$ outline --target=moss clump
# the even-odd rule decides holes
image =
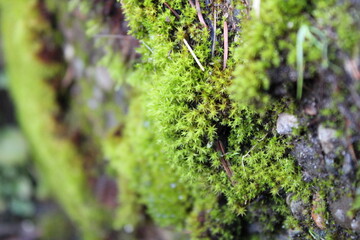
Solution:
[[[242,42],[235,50],[234,57],[243,61],[234,69],[234,83],[231,88],[233,97],[242,104],[254,104],[258,106],[268,102],[279,82],[283,81],[279,75],[271,75],[271,70],[287,66],[295,70],[299,57],[304,58],[307,78],[311,79],[319,69],[325,68],[329,65],[328,61],[337,63],[336,51],[341,50],[350,55],[356,52],[359,47],[360,37],[358,33],[359,25],[359,15],[355,12],[356,6],[350,2],[340,3],[336,0],[328,1],[266,1],[261,4],[260,16],[255,16],[243,25]],[[313,36],[303,42],[303,49],[300,54],[296,46],[302,25],[314,29]],[[293,96],[294,84],[291,80],[291,73],[283,84],[288,86],[288,95]],[[334,69],[340,69],[331,64]],[[297,74],[301,74],[297,68]]]
[[[138,66],[142,68],[142,80],[136,80],[136,87],[141,89],[143,101],[146,105],[142,110],[151,124],[152,140],[162,147],[158,149],[167,157],[163,164],[169,164],[187,184],[194,184],[200,186],[206,191],[210,191],[213,196],[225,195],[224,202],[228,210],[224,218],[236,222],[235,214],[245,214],[247,203],[268,190],[275,199],[284,192],[296,192],[306,198],[309,194],[306,184],[302,182],[299,170],[287,153],[290,146],[286,144],[287,139],[278,136],[274,129],[276,113],[284,110],[281,104],[269,106],[265,111],[259,112],[240,102],[230,98],[228,89],[232,84],[232,72],[235,66],[256,58],[249,53],[242,57],[239,53],[250,46],[238,42],[231,44],[230,55],[227,61],[227,68],[223,69],[224,64],[222,57],[224,50],[219,46],[212,56],[212,46],[211,33],[198,22],[196,10],[186,1],[174,1],[170,3],[147,1],[123,1],[124,7],[133,34],[144,43],[139,51],[143,54],[143,62]],[[294,14],[308,10],[305,1],[287,1],[274,16],[281,19],[281,14],[286,8],[293,9]],[[260,64],[268,64],[267,60],[272,59],[269,66],[261,67],[263,72],[272,65],[280,64],[280,53],[273,53],[276,50],[269,45],[270,49],[264,52]],[[223,25],[227,18],[227,10],[219,8],[217,26],[218,46],[223,44]],[[139,156],[156,165],[159,160],[155,151],[140,148]],[[191,53],[184,43],[184,39],[189,43],[199,61],[204,67],[204,72],[197,64]],[[239,3],[231,7],[240,11],[239,18],[244,15],[244,6]],[[229,41],[233,42],[237,34],[233,28],[229,35]],[[133,141],[133,129],[122,141]],[[250,89],[249,85],[238,86],[244,93]],[[209,13],[210,6],[203,5],[203,13]],[[277,29],[279,35],[284,33],[288,27]],[[233,47],[244,48],[234,55]],[[266,6],[277,8],[277,2]],[[122,159],[118,158],[114,163],[119,162],[119,170]],[[213,16],[206,20],[215,23]],[[260,50],[262,46],[251,46]],[[265,36],[271,35],[270,28]],[[132,144],[137,147],[145,144]],[[245,17],[240,21],[248,21]],[[247,94],[251,99],[255,96]],[[151,148],[157,149],[152,144]],[[260,23],[259,28],[264,26]]]
[[[350,56],[358,53],[359,43],[359,13],[354,13],[357,6],[349,1],[342,2],[336,1],[263,1],[259,18],[255,16],[245,24],[242,33],[243,45],[235,49],[235,56],[243,59],[234,72],[234,83],[231,87],[232,97],[243,105],[249,105],[256,108],[260,105],[263,109],[268,110],[266,103],[277,101],[278,97],[294,98],[295,78],[291,79],[291,74],[285,74],[286,79],[280,74],[289,68],[296,74],[295,70],[299,57],[299,52],[296,46],[301,27],[306,27],[311,30],[313,35],[304,41],[301,56],[305,62],[305,73],[310,96],[316,95],[315,82],[322,81],[328,91],[324,91],[326,96],[315,96],[323,106],[323,119],[328,118],[337,129],[345,129],[344,116],[339,112],[337,105],[348,104],[350,109],[356,108],[347,101],[352,82],[345,83],[342,66]],[[312,185],[319,189],[326,189],[329,198],[331,186],[324,187],[331,178],[327,180],[323,179],[314,181]],[[278,95],[276,91],[281,85],[285,85],[285,91]],[[327,80],[326,77],[331,76],[336,76],[341,80]],[[327,237],[331,237],[333,229],[329,229],[326,233]],[[323,205],[320,210],[326,215],[326,210]],[[297,75],[302,73],[297,69]],[[326,117],[324,112],[328,112]],[[331,183],[336,186],[336,182]]]
[[[167,163],[167,158],[163,151],[163,146],[158,143],[154,138],[153,129],[153,123],[144,114],[142,110],[142,102],[140,97],[134,97],[131,105],[130,112],[125,121],[127,126],[119,129],[116,129],[114,135],[108,140],[104,146],[106,154],[112,159],[117,159],[112,162],[112,166],[120,175],[119,182],[121,191],[127,192],[127,194],[121,194],[120,201],[123,205],[119,213],[119,222],[119,226],[129,224],[129,219],[133,219],[130,223],[135,224],[140,220],[134,212],[140,212],[139,206],[144,204],[147,208],[147,213],[161,226],[183,226],[191,202],[189,198],[190,193],[188,188],[179,178],[178,174]],[[133,212],[128,210],[133,208]]]
[[[344,3],[340,3],[335,0],[329,1],[320,1],[317,3],[317,7],[314,13],[318,27],[321,29],[325,29],[327,34],[328,38],[332,40],[334,46],[338,47],[351,56],[359,49],[360,39],[359,26],[359,19],[358,8],[355,3],[351,3],[351,1],[345,1]],[[332,35],[334,37],[329,37]]]
[[[275,0],[262,2],[259,16],[246,17],[246,6],[241,3],[226,3],[222,2],[202,3],[200,7],[205,18],[205,25],[199,19],[197,10],[186,0],[175,0],[171,2],[146,0],[123,0],[124,6],[133,34],[143,43],[139,50],[144,58],[130,79],[123,80],[125,68],[122,62],[113,61],[109,52],[103,62],[112,73],[134,89],[129,114],[104,144],[104,152],[112,159],[111,166],[118,172],[121,189],[117,227],[144,222],[148,214],[158,225],[190,229],[193,238],[225,239],[238,239],[241,235],[243,222],[261,222],[264,234],[276,231],[274,224],[298,227],[284,200],[286,195],[292,193],[308,202],[311,195],[310,184],[303,182],[301,172],[289,155],[291,138],[278,135],[275,126],[278,113],[294,110],[287,106],[293,96],[295,83],[281,78],[278,82],[287,86],[285,91],[281,96],[274,94],[278,77],[270,71],[286,68],[293,72],[300,56],[295,44],[300,28],[304,26],[322,32],[308,41],[303,41],[301,55],[307,63],[305,71],[310,79],[319,68],[323,57],[321,49],[315,48],[324,28],[334,27],[341,42],[339,46],[350,52],[355,49],[358,40],[357,35],[348,35],[345,29],[346,25],[357,26],[353,16],[344,18],[345,24],[331,24],[330,19],[340,19],[339,11],[346,11],[347,7],[338,6],[335,1]],[[84,192],[85,178],[80,165],[80,157],[68,140],[60,136],[54,140],[52,136],[60,126],[50,116],[59,112],[54,101],[54,91],[43,82],[58,71],[57,66],[45,70],[34,56],[38,46],[28,43],[30,34],[24,18],[14,19],[7,17],[22,26],[22,32],[14,34],[16,40],[19,36],[23,47],[17,50],[8,37],[5,42],[6,49],[12,49],[15,53],[7,56],[13,81],[13,91],[18,104],[20,118],[34,145],[46,180],[65,207],[85,231],[98,224],[98,215],[86,206],[89,193]],[[22,65],[36,91],[30,95],[25,91],[30,85],[14,69]],[[88,21],[87,33],[91,35],[98,31],[99,21]],[[71,200],[57,190],[58,179],[65,179],[61,183]],[[99,114],[79,107],[84,111],[75,116],[90,116]],[[30,125],[26,118],[31,113],[37,115],[37,121]],[[19,55],[25,48],[32,51],[22,62]],[[14,7],[24,10],[28,3],[19,2]],[[10,22],[4,22],[4,32],[10,32]],[[80,7],[87,13],[90,8],[86,1]],[[51,131],[44,133],[44,126],[50,126]],[[38,105],[44,98],[48,100],[42,105]],[[55,158],[55,163],[47,161],[51,157]],[[54,156],[60,145],[62,151]],[[30,69],[27,62],[35,62]],[[230,47],[221,47],[230,41]],[[329,8],[329,16],[323,16]],[[40,146],[45,140],[46,148]],[[49,170],[57,175],[48,175]],[[2,3],[7,8],[10,3]],[[85,221],[91,219],[94,224]]]
[[[223,204],[218,205],[218,197],[208,192],[208,187],[198,182],[188,182],[181,178],[180,171],[169,164],[169,155],[165,151],[165,147],[156,140],[154,121],[144,112],[144,93],[132,98],[129,113],[125,120],[126,126],[116,129],[113,136],[109,137],[104,147],[107,156],[112,160],[111,165],[119,174],[119,184],[123,192],[120,196],[121,209],[119,209],[117,221],[118,226],[123,226],[130,223],[136,225],[145,220],[137,217],[141,215],[141,206],[145,206],[146,212],[156,224],[165,227],[173,227],[180,232],[184,229],[190,230],[192,239],[234,239],[241,234],[241,227],[237,226],[241,223],[241,218],[237,215],[227,206]],[[185,238],[186,234],[182,233]]]
[[[242,104],[267,103],[270,97],[267,93],[270,89],[272,79],[268,74],[268,70],[277,68],[287,63],[285,55],[289,54],[289,61],[295,65],[296,49],[296,38],[297,32],[302,24],[308,24],[307,13],[311,11],[315,6],[307,1],[281,1],[275,0],[273,1],[264,1],[261,5],[260,16],[255,16],[250,20],[244,24],[244,29],[242,35],[242,43],[236,48],[234,57],[242,60],[240,64],[235,68],[234,74],[235,78],[232,88],[233,92],[233,97]]]

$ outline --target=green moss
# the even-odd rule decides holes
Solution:
[[[341,4],[336,0],[328,1],[313,1],[310,3],[307,1],[280,1],[274,0],[261,3],[260,17],[255,16],[250,20],[243,24],[243,32],[241,38],[241,42],[235,50],[234,55],[236,59],[241,59],[241,63],[236,68],[234,72],[234,83],[232,87],[233,97],[242,104],[264,104],[270,100],[269,90],[274,81],[278,81],[273,76],[269,76],[269,70],[276,68],[284,64],[296,69],[296,64],[301,54],[304,59],[305,65],[305,70],[310,76],[314,76],[316,71],[321,68],[327,67],[328,63],[328,56],[330,61],[337,62],[338,56],[334,53],[339,49],[345,51],[349,56],[353,55],[359,48],[360,36],[359,32],[358,15],[352,10],[352,5],[348,2]],[[296,47],[297,36],[302,25],[314,29],[313,36],[309,39],[305,40],[303,44],[303,50],[300,54]]]
[[[33,32],[47,32],[51,31],[47,23],[39,16],[35,7],[36,0],[24,1],[0,1],[1,11],[1,28],[4,39],[4,48],[7,71],[10,81],[10,88],[17,110],[17,115],[20,123],[31,144],[36,162],[44,185],[61,204],[69,215],[80,227],[86,239],[97,239],[99,231],[94,231],[100,221],[97,207],[91,199],[86,187],[85,177],[82,171],[81,158],[70,141],[60,133],[58,124],[53,118],[59,111],[55,101],[55,93],[48,81],[62,69],[59,65],[41,62],[36,56],[41,46]]]
[[[142,45],[139,49],[142,59],[134,73],[126,73],[124,64],[106,48],[107,54],[100,64],[107,66],[113,77],[119,79],[119,83],[134,88],[129,113],[124,119],[120,115],[121,125],[103,144],[104,152],[111,160],[111,167],[119,174],[120,206],[115,226],[135,225],[143,221],[143,209],[159,225],[190,229],[193,238],[235,239],[241,235],[241,224],[246,221],[263,223],[265,232],[275,231],[273,224],[279,222],[292,227],[298,227],[297,221],[292,217],[283,199],[285,194],[293,193],[308,202],[311,195],[308,184],[303,182],[300,170],[288,153],[291,148],[288,143],[292,139],[278,135],[274,129],[278,113],[290,110],[285,99],[280,101],[272,97],[270,90],[274,80],[268,71],[285,66],[295,69],[298,53],[296,49],[296,39],[301,26],[310,26],[318,29],[334,27],[340,42],[340,47],[352,52],[359,40],[345,31],[346,25],[356,26],[353,17],[344,17],[344,22],[331,25],[330,18],[339,19],[347,8],[323,1],[275,0],[262,2],[259,17],[247,18],[244,8],[240,3],[230,7],[239,8],[240,32],[230,31],[230,47],[227,68],[223,70],[223,25],[228,16],[224,9],[218,8],[216,48],[212,55],[211,33],[199,23],[196,11],[186,0],[175,0],[167,3],[180,17],[175,16],[164,1],[153,1],[123,0],[124,8],[131,27],[131,32],[141,40]],[[58,69],[45,69],[34,57],[37,47],[31,40],[26,20],[35,18],[31,15],[18,18],[4,16],[3,32],[10,32],[10,21],[21,24],[19,33],[7,34],[15,39],[19,38],[18,48],[6,37],[5,44],[15,100],[18,105],[20,119],[37,152],[38,160],[48,185],[73,218],[80,223],[84,231],[98,224],[98,215],[88,208],[94,206],[85,190],[85,180],[80,165],[80,157],[68,140],[60,137],[52,139],[57,127],[51,116],[59,111],[55,106],[53,90],[43,82]],[[314,74],[324,57],[319,49],[314,50],[315,42],[310,40],[303,43],[303,54],[306,64],[306,73]],[[105,105],[98,113],[80,106],[74,115],[91,118],[109,107]],[[99,20],[89,20],[87,24],[87,34],[92,35],[99,31]],[[203,13],[214,24],[214,15],[202,4]],[[184,40],[188,42],[205,71],[198,66]],[[29,78],[25,79],[15,69],[22,65]],[[82,2],[80,11],[89,12],[89,3]],[[272,205],[257,199],[266,193]],[[14,7],[24,10],[28,3],[20,2]],[[37,119],[30,125],[27,117],[33,113]],[[90,90],[89,86],[83,86],[85,99]],[[59,186],[58,179],[63,179],[61,186],[65,193],[58,190]],[[316,21],[317,26],[312,26],[314,18],[322,21]],[[29,87],[36,87],[34,92],[29,93]],[[50,127],[50,132],[43,131],[45,126]],[[23,52],[27,53],[21,61],[20,56]],[[323,16],[330,7],[329,15]],[[5,7],[12,5],[3,1]],[[97,129],[101,122],[95,121]],[[74,6],[80,1],[73,1]]]
[[[260,17],[253,16],[253,18],[244,24],[244,29],[242,35],[242,41],[235,50],[234,58],[242,59],[241,63],[236,68],[233,75],[235,76],[234,82],[232,88],[234,98],[241,103],[247,105],[257,103],[263,104],[268,102],[270,97],[267,93],[271,84],[271,80],[268,74],[268,70],[279,67],[288,62],[294,67],[296,56],[296,40],[297,32],[302,24],[308,24],[306,12],[310,12],[313,6],[306,1],[280,1],[276,0],[272,1],[264,1],[261,5]],[[285,57],[288,56],[287,62]]]
[[[121,191],[126,191],[128,194],[121,194],[120,202],[125,204],[120,210],[118,219],[122,219],[126,221],[118,225],[129,224],[129,219],[134,219],[131,223],[135,224],[138,220],[131,216],[136,216],[135,212],[139,212],[139,208],[140,204],[147,206],[147,213],[161,226],[182,226],[191,203],[189,197],[190,193],[189,190],[173,169],[167,163],[167,158],[163,151],[163,146],[157,142],[154,138],[152,130],[154,127],[152,122],[143,115],[141,98],[137,97],[132,100],[130,113],[125,122],[127,123],[125,128],[117,130],[116,133],[122,136],[112,136],[105,145],[105,153],[112,159],[117,161],[112,161],[112,167],[119,172],[120,177],[119,182]],[[124,209],[135,209],[135,211],[129,211]],[[136,193],[137,199],[133,197]]]
[[[289,155],[291,138],[279,136],[274,129],[278,113],[294,109],[286,106],[288,99],[277,100],[270,94],[274,78],[268,71],[285,66],[295,69],[299,54],[296,50],[296,39],[301,25],[323,30],[326,36],[330,34],[326,29],[334,28],[341,48],[351,53],[356,49],[360,36],[349,34],[345,27],[357,28],[353,15],[345,17],[348,5],[336,5],[336,1],[275,0],[262,2],[259,17],[246,18],[244,7],[239,3],[232,7],[239,9],[240,31],[236,32],[230,31],[230,47],[227,68],[223,70],[223,25],[228,16],[224,9],[218,8],[217,39],[216,48],[212,55],[211,33],[199,23],[196,11],[186,0],[177,0],[167,3],[180,17],[175,16],[164,1],[151,1],[123,0],[124,8],[131,27],[131,32],[141,40],[142,44],[139,50],[143,57],[133,74],[126,73],[124,63],[107,48],[107,54],[100,64],[107,66],[113,77],[119,79],[119,83],[133,88],[129,113],[126,117],[120,116],[122,124],[103,144],[104,152],[111,160],[111,166],[119,176],[120,196],[120,206],[114,227],[123,227],[128,224],[135,225],[142,222],[144,205],[147,213],[159,226],[173,226],[178,230],[185,228],[190,229],[193,239],[235,239],[241,235],[241,224],[246,221],[263,223],[264,232],[273,232],[275,222],[295,228],[300,225],[291,215],[283,199],[286,194],[292,193],[308,202],[311,195],[310,185],[302,181],[301,171]],[[45,182],[73,219],[79,223],[84,231],[93,233],[100,221],[96,205],[90,200],[81,166],[81,157],[69,140],[61,136],[53,137],[59,127],[52,117],[60,110],[56,108],[54,91],[44,81],[59,71],[59,66],[44,67],[34,56],[39,47],[30,33],[30,28],[42,28],[43,23],[37,20],[33,12],[25,11],[36,1],[7,3],[3,0],[1,7],[22,11],[20,15],[4,11],[2,26],[5,38],[6,57],[12,82],[13,95],[18,106],[20,120],[34,148]],[[305,71],[313,75],[320,66],[324,57],[321,50],[314,48],[317,42],[310,39],[303,43],[303,55],[306,65]],[[91,119],[109,107],[104,105],[98,112],[80,106],[74,117],[85,116]],[[99,31],[99,20],[89,20],[86,24],[90,36]],[[203,13],[214,24],[214,15],[202,4]],[[184,40],[188,42],[205,71],[198,66]],[[91,90],[86,82],[82,82],[84,91],[84,99]],[[89,12],[89,3],[82,2],[80,11]],[[11,31],[13,23],[19,25],[16,32]],[[265,193],[270,202],[259,200]],[[102,123],[94,120],[97,129]],[[29,121],[29,116],[36,116],[34,121]],[[321,206],[318,211],[323,212],[325,207]],[[316,35],[313,40],[321,41]],[[16,70],[21,67],[22,73]]]
[[[219,195],[216,197],[209,193],[209,189],[205,186],[198,186],[199,188],[192,192],[192,203],[193,201],[192,211],[188,215],[186,229],[191,232],[191,239],[219,239],[223,240],[228,239],[238,239],[242,236],[243,230],[242,226],[245,222],[243,217],[233,213],[232,209],[227,205],[225,204],[223,195]]]
[[[357,11],[355,7],[351,5],[350,1],[345,1],[344,3],[340,3],[335,0],[329,1],[319,1],[317,4],[317,8],[315,12],[314,10],[314,15],[317,21],[319,28],[326,29],[329,39],[332,39],[334,45],[345,51],[345,52],[351,56],[359,49],[360,39],[359,26],[359,16]],[[329,36],[335,32],[335,39]]]
[[[256,37],[244,32],[244,42],[251,45],[252,53],[248,51],[249,45],[234,44],[231,49],[227,69],[222,71],[222,48],[216,49],[215,56],[211,59],[211,43],[208,31],[198,23],[196,12],[187,1],[174,1],[170,4],[172,8],[179,11],[180,19],[176,18],[168,8],[160,2],[144,1],[124,1],[125,12],[130,23],[132,33],[144,43],[139,51],[144,55],[141,65],[143,82],[138,80],[132,84],[142,90],[144,110],[151,126],[149,130],[152,134],[153,142],[157,142],[161,148],[154,152],[147,149],[146,144],[132,144],[139,147],[131,151],[142,151],[138,154],[154,165],[161,163],[155,152],[160,152],[167,156],[164,165],[169,164],[179,175],[180,179],[191,185],[197,185],[216,195],[225,195],[228,221],[237,221],[234,216],[245,213],[247,204],[266,191],[270,191],[275,199],[280,192],[296,192],[304,197],[309,196],[306,184],[302,182],[300,171],[295,166],[293,159],[287,155],[290,146],[285,143],[289,140],[279,136],[273,131],[276,118],[275,112],[281,112],[284,108],[277,106],[269,106],[266,113],[258,112],[239,101],[232,100],[229,96],[228,88],[232,85],[232,72],[235,65],[243,66],[244,70],[236,71],[252,74],[253,78],[237,88],[253,100],[258,90],[256,82],[253,88],[248,85],[260,80],[264,86],[270,85],[264,73],[269,66],[280,66],[280,54],[275,47],[261,41],[261,37],[272,38],[273,29],[269,26],[266,33],[260,31],[265,24],[255,24],[259,32]],[[262,17],[266,23],[279,21],[284,23],[289,17],[281,13],[287,9],[292,9],[291,17],[307,10],[306,1],[287,1],[277,6],[277,1],[265,5],[264,12],[267,8],[278,10],[275,21],[266,14]],[[201,64],[205,67],[205,71],[201,70],[183,42],[186,38]],[[277,41],[276,36],[286,33],[288,27],[279,26],[275,31],[273,42]],[[248,66],[252,69],[245,71],[244,63],[249,63],[253,59],[259,59],[257,64]],[[135,129],[123,139],[126,141],[133,141]],[[121,158],[117,158],[114,163],[121,165],[126,155]],[[234,46],[242,49],[233,55]],[[222,21],[218,21],[218,29],[222,29]],[[286,215],[285,211],[279,206],[279,212]],[[253,55],[254,51],[261,51],[260,55]],[[225,12],[219,11],[219,20]],[[220,45],[223,40],[219,33]],[[235,8],[243,8],[239,3]],[[254,67],[259,71],[251,71]],[[229,33],[233,38],[235,33]],[[263,47],[269,48],[264,52]],[[295,30],[292,36],[296,36]],[[242,79],[250,79],[246,76]]]

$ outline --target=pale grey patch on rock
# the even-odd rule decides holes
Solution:
[[[291,134],[293,129],[298,127],[299,125],[298,119],[293,115],[286,113],[283,113],[279,114],[277,121],[276,129],[278,133],[282,135],[286,135]]]
[[[352,220],[347,214],[347,213],[350,209],[353,201],[352,198],[346,197],[348,196],[343,196],[336,201],[332,203],[330,203],[330,207],[331,213],[334,218],[336,223],[345,228],[349,228],[348,229],[352,228]]]
[[[360,218],[358,217],[356,217],[356,218],[352,220],[351,225],[352,230],[358,233],[360,233]]]
[[[336,129],[326,128],[322,125],[321,124],[318,128],[318,137],[320,141],[323,151],[327,154],[331,153],[335,148],[335,141],[337,140],[336,135]]]

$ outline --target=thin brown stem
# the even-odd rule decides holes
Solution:
[[[226,153],[222,143],[219,139],[216,143],[216,150],[221,153],[220,160],[223,167],[226,173],[232,184],[233,185],[234,185],[237,183],[232,179],[233,175],[233,171],[231,169],[230,163],[227,161],[225,157]]]
[[[250,5],[248,0],[243,0],[243,2],[245,5],[246,6],[247,14],[249,14],[250,10]]]
[[[180,19],[180,16],[173,8],[172,9],[168,3],[164,2],[164,5],[175,15],[178,20]]]
[[[199,20],[202,25],[207,28],[207,26],[203,17],[202,12],[201,14],[201,9],[200,5],[199,0],[195,0],[195,5]]]

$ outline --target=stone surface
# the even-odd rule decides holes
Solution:
[[[305,220],[306,215],[308,215],[307,206],[300,200],[295,200],[290,202],[290,208],[293,215],[296,219],[301,220]]]
[[[298,127],[299,126],[298,119],[293,115],[285,113],[280,113],[282,114],[279,114],[276,127],[277,132],[282,135],[286,135],[291,134],[293,129]]]
[[[354,165],[350,154],[349,153],[345,153],[343,154],[344,156],[342,170],[345,175],[353,175],[355,170],[356,169]]]
[[[342,196],[336,201],[332,203],[330,203],[330,210],[333,217],[336,223],[345,228],[352,229],[350,228],[355,227],[356,224],[352,222],[352,220],[347,214],[347,213],[350,209],[352,204],[352,198],[346,196]]]
[[[356,218],[352,220],[351,225],[352,230],[358,233],[360,233],[360,218],[359,216],[357,217]]]
[[[308,137],[304,137],[298,141],[294,143],[294,149],[292,150],[292,154],[298,162],[298,164],[302,167],[303,173],[303,180],[307,182],[311,181],[314,178],[321,178],[325,177],[326,170],[325,169],[325,164],[323,158],[320,144],[316,137],[310,135],[306,136]]]
[[[99,87],[103,90],[106,91],[110,91],[112,90],[114,85],[114,81],[112,80],[108,71],[105,67],[96,67],[95,70],[95,74],[94,72],[96,82]]]
[[[319,125],[318,130],[318,137],[320,141],[322,148],[325,154],[328,154],[335,150],[336,144],[336,139],[337,141],[336,134],[336,129],[326,128],[322,125]]]
[[[332,156],[328,157],[330,156],[325,156],[324,158],[327,172],[335,174],[336,173],[335,162],[333,157]]]

